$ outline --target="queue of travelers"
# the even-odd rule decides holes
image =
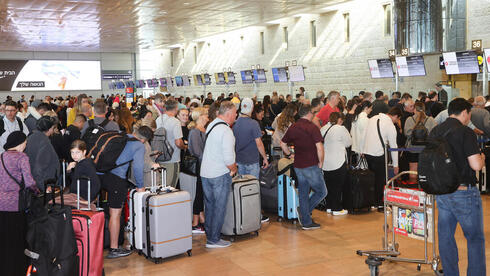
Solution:
[[[490,99],[479,96],[472,102],[459,98],[439,103],[439,92],[421,92],[415,101],[409,93],[393,92],[391,99],[382,91],[362,92],[348,100],[337,91],[317,92],[315,98],[307,99],[303,89],[296,97],[280,95],[276,92],[262,98],[240,98],[238,93],[222,94],[215,98],[209,92],[206,97],[179,97],[158,93],[146,99],[141,96],[130,103],[120,94],[94,99],[84,94],[74,96],[14,101],[10,98],[1,105],[0,144],[1,159],[0,174],[3,180],[0,184],[0,217],[1,241],[0,260],[13,264],[12,273],[25,265],[22,249],[25,242],[25,215],[16,207],[19,187],[16,183],[22,179],[25,187],[38,194],[44,192],[45,179],[59,178],[62,174],[59,159],[68,161],[67,173],[73,177],[84,174],[92,177],[90,198],[81,193],[82,199],[93,204],[100,190],[106,191],[109,209],[110,250],[107,259],[127,256],[133,252],[119,246],[121,217],[130,184],[142,192],[149,185],[151,168],[162,166],[166,169],[166,184],[175,187],[179,185],[180,162],[184,153],[188,152],[200,160],[193,206],[193,233],[207,235],[206,248],[229,247],[231,243],[222,239],[220,235],[233,174],[249,174],[259,178],[261,169],[270,166],[271,157],[277,154],[294,160],[294,168],[298,183],[299,208],[298,219],[304,230],[319,229],[321,225],[314,221],[314,209],[325,197],[327,213],[336,216],[349,214],[344,207],[345,185],[349,167],[355,165],[352,160],[366,159],[368,168],[375,174],[375,203],[372,207],[383,212],[383,193],[386,167],[385,156],[386,148],[406,147],[410,148],[423,147],[423,141],[417,140],[420,133],[435,135],[453,127],[457,129],[448,138],[449,144],[455,149],[456,163],[462,174],[462,188],[450,195],[438,197],[439,219],[439,247],[444,269],[457,269],[457,249],[454,240],[454,226],[458,221],[467,235],[470,260],[474,271],[484,271],[485,257],[481,201],[474,187],[476,183],[475,172],[483,167],[485,159],[478,146],[475,135],[490,134]],[[84,138],[95,126],[107,131],[120,131],[129,137],[127,144],[116,162],[117,167],[106,173],[97,172],[94,163],[89,157],[90,146]],[[153,154],[151,145],[155,130],[164,128],[173,152],[170,160],[159,164]],[[402,155],[392,150],[390,158],[394,174],[402,170],[417,170],[418,152],[408,152]],[[471,208],[471,223],[456,211],[461,197],[467,197],[477,202]],[[78,192],[73,186],[69,185],[69,194]],[[416,177],[411,177],[407,183],[417,182]],[[267,216],[263,215],[262,222],[268,221]]]

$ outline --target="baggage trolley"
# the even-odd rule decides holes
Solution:
[[[399,188],[395,187],[395,182],[405,175],[414,174],[418,173],[414,171],[404,171],[387,180],[384,191],[384,226],[383,224],[384,235],[382,241],[382,250],[359,250],[355,252],[360,256],[367,256],[366,263],[369,267],[372,276],[377,276],[379,272],[379,266],[386,260],[396,262],[404,262],[417,264],[417,270],[420,270],[422,264],[430,265],[436,275],[444,275],[440,269],[440,260],[436,250],[435,223],[435,197],[420,190],[407,188]],[[418,236],[411,234],[411,237],[417,237],[424,240],[424,259],[404,258],[400,257],[399,245],[396,238],[396,234],[408,235],[408,231],[399,227],[398,215],[404,211],[406,215],[410,214],[419,218],[417,225],[423,227],[418,229]],[[388,158],[385,149],[386,178],[388,179]],[[410,149],[390,149],[387,151],[405,151]],[[431,256],[429,256],[429,243],[432,242],[432,249]],[[411,232],[414,230],[412,225]]]

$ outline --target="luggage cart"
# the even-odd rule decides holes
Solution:
[[[417,264],[417,270],[420,270],[422,264],[430,265],[436,275],[444,275],[440,269],[440,260],[436,250],[435,227],[435,197],[420,190],[394,187],[395,182],[403,176],[411,174],[418,174],[414,171],[406,171],[398,174],[386,181],[384,192],[384,226],[383,224],[384,235],[382,241],[382,250],[359,250],[355,252],[360,256],[367,256],[366,264],[368,264],[372,276],[377,276],[379,272],[379,266],[386,260],[396,262],[404,262]],[[406,232],[397,227],[398,211],[400,208],[408,210],[410,214],[419,213],[423,217],[422,222],[422,232],[424,244],[424,258],[420,259],[404,258],[400,257],[399,245],[396,238],[396,234],[406,234]],[[405,151],[410,149],[390,149],[385,151],[386,177],[388,179],[388,162],[387,151]],[[431,256],[429,256],[429,242],[432,241],[432,249]],[[431,217],[429,225],[429,215]],[[391,214],[391,220],[388,218]]]

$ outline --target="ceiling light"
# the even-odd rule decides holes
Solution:
[[[183,5],[187,5],[186,6],[191,4],[188,2],[184,2]]]

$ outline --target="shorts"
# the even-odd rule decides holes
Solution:
[[[109,207],[115,209],[121,209],[124,205],[127,198],[128,188],[128,181],[117,176],[111,173],[107,173],[101,176],[102,184],[102,188],[108,192],[108,199]]]
[[[407,158],[409,163],[418,163],[418,161],[419,153],[415,152],[408,152],[410,151],[404,153],[407,154]]]

